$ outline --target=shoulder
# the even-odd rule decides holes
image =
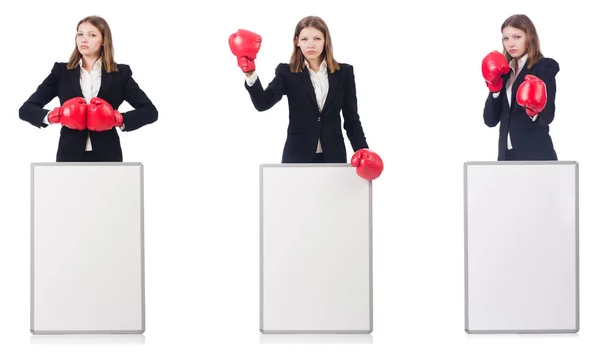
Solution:
[[[558,73],[560,69],[559,65],[557,61],[551,58],[542,58],[539,62],[535,64],[535,67],[539,70],[550,73],[554,74]]]
[[[290,69],[290,65],[286,63],[279,63],[275,70],[276,75],[277,74],[288,74],[291,72]]]
[[[343,75],[353,75],[354,71],[354,69],[352,65],[351,64],[343,63],[338,63],[339,67],[339,73]]]
[[[67,70],[67,64],[69,63],[63,62],[55,62],[52,69],[52,73],[59,74]]]
[[[558,62],[552,58],[544,57],[537,63],[539,64],[550,65],[554,65],[558,66]]]
[[[117,63],[117,68],[120,75],[125,76],[129,75],[130,76],[132,75],[132,71],[129,65],[125,64],[121,64]]]

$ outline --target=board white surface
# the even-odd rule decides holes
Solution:
[[[371,193],[372,183],[357,176],[354,168],[347,164],[276,164],[261,166],[261,311],[260,330],[264,333],[370,333],[372,329],[372,280]]]
[[[68,333],[143,333],[145,329],[144,300],[143,186],[143,166],[139,163],[32,163],[31,172],[32,183],[31,200],[31,331],[35,334]]]
[[[574,162],[515,162],[465,163],[465,197],[465,328],[468,333],[542,333],[577,332],[579,328],[578,233],[578,164]]]

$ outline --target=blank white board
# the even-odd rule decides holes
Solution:
[[[260,332],[265,333],[372,333],[372,210],[371,206],[372,182],[361,179],[349,164],[276,164],[261,166],[260,231],[261,239]]]
[[[467,333],[542,333],[577,332],[579,328],[578,213],[578,162],[558,161],[504,162],[467,162],[464,166],[465,252],[465,326]]]
[[[139,163],[34,163],[31,167],[31,332],[36,334],[101,333],[143,333],[145,329],[144,287],[143,166]]]

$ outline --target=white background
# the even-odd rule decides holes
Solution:
[[[154,3],[119,1],[84,2],[59,0],[48,2],[19,1],[0,7],[0,105],[2,113],[0,207],[0,352],[53,353],[106,352],[123,353],[181,351],[186,347],[196,352],[305,353],[350,353],[417,352],[449,350],[471,353],[494,353],[542,351],[547,353],[590,352],[600,347],[600,285],[598,190],[600,167],[594,142],[598,130],[597,97],[598,19],[591,2],[567,1],[445,2],[441,1],[401,2],[371,0],[353,4],[346,1],[217,1],[191,7],[192,2],[173,0]],[[272,79],[276,65],[290,59],[294,26],[304,15],[320,15],[330,26],[336,58],[355,67],[359,111],[370,147],[381,155],[386,167],[374,186],[374,334],[350,337],[314,336],[273,337],[259,334],[259,164],[280,163],[287,123],[286,98],[268,112],[258,113],[253,107],[226,39],[240,27],[262,34],[263,46],[256,61],[258,73],[265,85]],[[39,337],[29,334],[29,163],[54,161],[59,135],[59,126],[39,130],[18,118],[18,109],[49,73],[54,61],[67,61],[73,48],[77,21],[90,14],[102,15],[112,27],[117,62],[131,65],[134,77],[158,108],[160,120],[137,131],[121,134],[125,161],[145,163],[147,332],[140,337]],[[557,77],[556,117],[550,129],[560,159],[580,162],[581,331],[575,335],[468,335],[464,333],[462,163],[496,160],[498,129],[484,126],[482,115],[487,89],[481,77],[481,59],[492,50],[501,50],[500,25],[513,13],[527,13],[538,28],[543,53],[559,62],[561,69]]]

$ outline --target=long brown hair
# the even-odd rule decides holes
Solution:
[[[530,68],[544,57],[540,48],[540,41],[535,27],[533,23],[529,18],[529,17],[523,14],[517,14],[511,16],[505,20],[501,27],[501,32],[507,27],[512,27],[521,30],[525,33],[528,58],[528,63],[527,67]],[[508,61],[513,59],[503,46],[503,54]]]
[[[105,71],[108,72],[118,71],[118,67],[114,60],[114,53],[111,30],[106,21],[102,17],[96,16],[88,16],[79,21],[77,25],[77,30],[79,30],[79,26],[84,23],[89,23],[98,29],[102,35],[103,45],[101,51],[102,65]],[[72,69],[76,68],[82,58],[82,56],[77,47],[76,43],[75,47],[70,57],[67,67],[67,69]],[[76,42],[77,38],[77,34],[74,41]]]
[[[324,34],[324,39],[325,41],[322,55],[330,72],[332,73],[339,69],[339,63],[334,59],[333,52],[332,42],[329,30],[325,22],[320,17],[314,16],[308,16],[299,21],[296,27],[293,40],[293,52],[290,61],[290,71],[296,73],[302,72],[304,65],[304,56],[301,50],[297,45],[297,41],[301,31],[306,28],[312,27],[318,30]]]

